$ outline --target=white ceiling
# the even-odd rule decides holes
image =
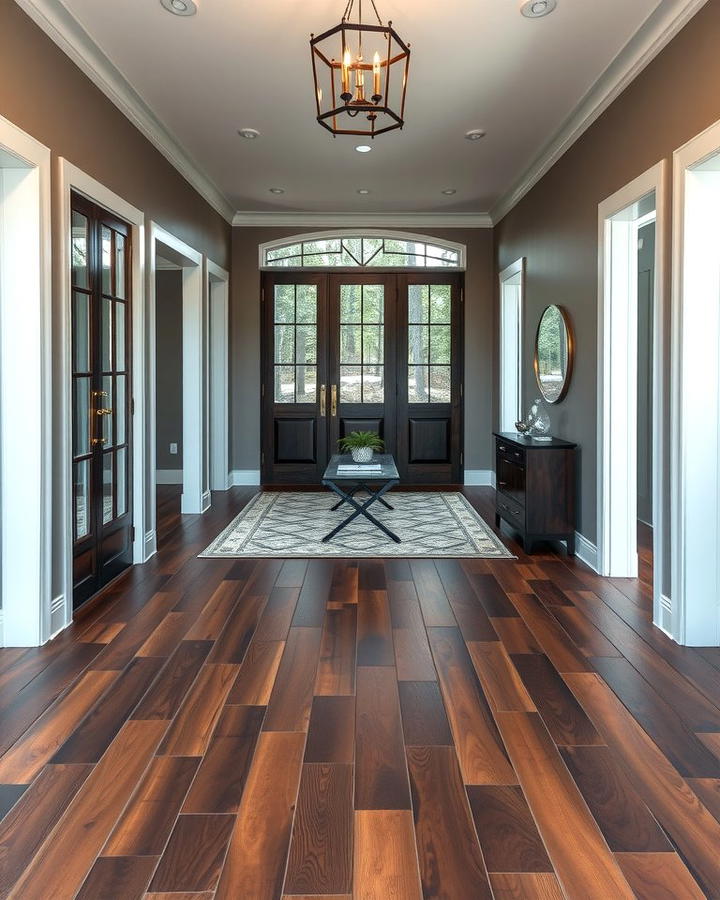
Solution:
[[[198,0],[199,13],[190,19],[172,16],[155,0],[62,0],[65,7],[113,63],[205,175],[220,189],[234,209],[249,211],[362,212],[486,212],[509,191],[565,123],[603,73],[650,16],[678,16],[693,0],[559,0],[555,13],[534,21],[520,16],[520,0],[377,0],[379,11],[413,45],[405,129],[378,137],[370,154],[355,153],[356,137],[334,138],[316,123],[308,37],[338,23],[345,0]],[[464,140],[464,132],[475,127],[487,130],[487,137],[475,144]],[[239,127],[258,128],[262,138],[251,142],[236,135]],[[276,198],[268,192],[270,187],[283,187],[286,193]],[[370,188],[370,196],[358,196],[357,188]],[[456,188],[455,196],[442,196],[444,188]]]

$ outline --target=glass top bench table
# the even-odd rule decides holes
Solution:
[[[401,539],[367,511],[373,503],[379,502],[389,510],[394,508],[382,498],[384,494],[399,483],[399,474],[394,460],[391,454],[375,454],[371,463],[354,463],[350,454],[335,454],[331,459],[322,478],[322,484],[336,493],[341,498],[332,509],[337,511],[345,502],[355,508],[353,513],[322,539],[324,543],[329,542],[344,528],[361,515],[366,518],[396,543],[401,543]],[[361,504],[355,499],[355,494],[362,490],[368,492],[371,496]],[[380,485],[376,490],[368,486],[369,481]],[[350,490],[343,490],[342,484],[350,484]]]

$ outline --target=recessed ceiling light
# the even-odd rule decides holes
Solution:
[[[456,189],[449,189],[451,188],[442,190],[442,194],[445,195],[449,195],[447,196],[453,195],[457,193]]]
[[[276,195],[284,194],[285,190],[281,188],[277,187],[269,188],[269,192]]]
[[[539,18],[548,15],[556,8],[557,0],[528,0],[521,6],[521,11],[522,15],[528,18]]]
[[[197,11],[197,7],[193,0],[161,0],[161,3],[164,8],[175,15],[182,16],[191,16],[195,15]]]
[[[370,146],[366,145],[360,145],[355,148],[357,152],[364,153],[370,152],[372,149]]]
[[[368,195],[372,192],[368,189],[364,188],[362,189],[358,189],[357,192],[360,195]]]
[[[260,135],[259,131],[255,129],[251,128],[242,128],[238,130],[238,134],[242,137],[246,139],[251,140],[257,139]]]
[[[478,141],[482,139],[486,134],[485,130],[479,129],[474,129],[469,131],[465,135],[465,139],[471,141]]]

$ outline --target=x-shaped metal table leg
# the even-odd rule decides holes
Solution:
[[[355,511],[324,538],[322,542],[329,542],[344,528],[361,515],[365,517],[396,543],[401,543],[401,539],[391,531],[381,522],[368,512],[368,508],[376,501],[383,502],[385,506],[390,506],[382,500],[384,494],[399,482],[395,480],[388,481],[376,492],[370,491],[371,496],[361,505],[354,499],[354,494],[361,487],[370,490],[363,484],[357,486],[348,493],[341,490],[336,484],[329,480],[323,480],[323,484],[335,492],[341,499],[340,503],[336,504],[335,509],[339,508],[342,504],[346,502],[353,506]]]

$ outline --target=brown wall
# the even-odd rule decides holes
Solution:
[[[258,248],[260,244],[291,236],[305,229],[261,228],[233,228],[231,307],[231,468],[259,470],[260,434],[260,278],[258,264]],[[465,244],[469,253],[465,284],[465,469],[492,469],[491,443],[493,356],[493,284],[492,231],[488,229],[433,229],[417,227],[414,232]]]
[[[670,167],[673,151],[720,118],[720,0],[710,0],[677,36],[495,229],[496,265],[498,272],[520,257],[527,257],[525,313],[525,399],[529,402],[538,394],[532,371],[532,349],[539,316],[546,305],[557,302],[568,309],[575,329],[577,354],[574,375],[566,401],[551,409],[552,430],[559,436],[578,441],[581,447],[581,478],[579,530],[593,543],[597,542],[596,461],[598,204],[664,158]],[[665,296],[668,311],[670,282],[669,264],[670,222],[665,233],[656,237],[664,242],[668,273]],[[665,348],[664,369],[669,372],[669,354]]]
[[[12,0],[0,0],[0,114],[50,148],[54,158],[62,156],[138,208],[173,234],[227,269],[229,259],[230,227],[117,108],[26,15]]]

